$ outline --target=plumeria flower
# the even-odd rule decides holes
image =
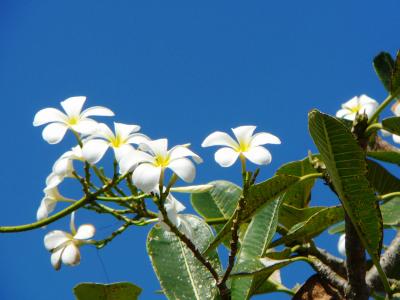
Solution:
[[[48,176],[46,180],[46,184],[47,188],[51,188],[57,186],[66,178],[70,178],[74,177],[73,174],[74,170],[73,163],[74,160],[83,161],[85,160],[83,156],[81,146],[75,146],[68,151],[63,154],[58,158],[54,164],[52,169],[52,173]]]
[[[138,144],[151,140],[146,136],[137,132],[140,130],[140,126],[136,125],[130,125],[119,123],[114,123],[115,134],[113,133],[109,127],[105,124],[102,123],[98,125],[97,129],[89,139],[83,146],[83,155],[89,163],[94,164],[98,162],[102,158],[109,147],[113,148],[117,162],[127,153],[134,149],[131,144]]]
[[[47,218],[50,213],[53,212],[56,206],[57,202],[63,201],[66,202],[70,202],[74,200],[65,197],[61,195],[59,191],[57,186],[54,187],[47,187],[43,190],[45,194],[37,211],[37,220],[41,220]]]
[[[97,122],[87,117],[94,116],[114,116],[113,112],[107,108],[99,106],[94,106],[82,111],[82,108],[87,98],[83,96],[78,96],[76,97],[71,97],[61,102],[61,105],[66,113],[54,108],[45,108],[36,113],[33,123],[34,126],[38,126],[48,124],[44,129],[42,133],[43,138],[50,144],[57,144],[62,140],[67,130],[71,129],[84,135],[92,133],[96,128]]]
[[[186,219],[184,215],[178,214],[185,209],[185,206],[175,198],[172,194],[168,194],[165,200],[164,206],[166,210],[168,218],[176,227],[190,239],[192,238],[192,232],[190,224]],[[169,226],[163,222],[163,217],[160,211],[158,214],[160,226],[165,230],[170,231]],[[158,188],[156,192],[158,193]]]
[[[156,188],[165,169],[168,168],[172,170],[177,176],[186,182],[192,182],[194,179],[196,171],[195,166],[191,160],[187,157],[191,157],[196,163],[201,163],[202,161],[198,155],[188,149],[188,145],[178,145],[169,150],[168,149],[168,139],[159,139],[152,141],[148,141],[139,145],[139,150],[134,150],[125,155],[120,162],[120,172],[124,174],[133,170],[132,177],[133,183],[144,192],[149,192]]]
[[[356,96],[351,99],[342,105],[340,110],[336,112],[336,117],[346,119],[351,121],[355,120],[356,115],[364,113],[370,118],[376,110],[379,105],[377,101],[371,98],[366,95],[362,95],[360,96]]]
[[[74,222],[74,213],[72,213],[70,226],[71,228],[71,234],[60,230],[55,230],[50,232],[45,236],[44,241],[45,248],[51,252],[51,263],[55,270],[59,270],[61,266],[61,262],[66,265],[73,266],[80,264],[80,252],[79,247],[83,245],[88,243],[87,239],[91,239],[95,233],[95,227],[90,224],[83,224],[76,230]]]
[[[339,239],[338,244],[338,251],[342,256],[346,256],[345,241],[345,234],[342,234]]]
[[[202,147],[219,146],[225,146],[217,151],[215,154],[215,159],[218,164],[223,167],[229,167],[233,165],[239,156],[244,160],[245,158],[258,165],[266,165],[270,163],[272,159],[271,153],[266,148],[260,145],[269,144],[280,144],[281,142],[279,138],[267,132],[262,132],[252,135],[257,126],[241,126],[231,129],[236,137],[236,141],[230,136],[227,133],[218,131],[212,133],[202,142]]]

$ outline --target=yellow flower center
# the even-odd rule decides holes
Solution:
[[[72,117],[68,119],[68,124],[72,126],[72,125],[76,125],[77,124],[79,119],[77,118],[79,117]]]
[[[356,113],[360,111],[362,107],[362,106],[363,105],[359,104],[355,106],[350,108],[350,110],[352,113]]]
[[[158,155],[155,158],[155,165],[158,167],[164,167],[168,166],[168,165],[170,161],[169,162],[169,157],[165,157]]]
[[[117,148],[123,145],[124,143],[124,142],[118,134],[116,137],[112,139],[111,143],[114,148]]]

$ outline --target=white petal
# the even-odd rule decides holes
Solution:
[[[37,219],[37,220],[41,220],[47,218],[50,213],[53,212],[56,206],[57,202],[55,199],[47,197],[44,197],[42,200],[36,215]]]
[[[65,157],[57,160],[54,164],[52,169],[54,174],[61,177],[71,177],[74,170],[72,162],[73,161],[69,158]]]
[[[65,248],[61,248],[51,254],[51,263],[53,267],[56,271],[60,269],[61,265],[61,256],[64,249]]]
[[[192,182],[194,179],[196,174],[196,170],[194,164],[189,159],[185,158],[180,158],[172,161],[168,164],[168,168],[169,168],[179,177],[186,182]]]
[[[46,189],[50,189],[58,186],[64,179],[64,177],[62,176],[60,176],[54,173],[51,173],[46,179]]]
[[[145,143],[151,140],[150,138],[143,134],[137,133],[133,134],[132,134],[127,138],[126,143],[135,144],[140,144]]]
[[[228,134],[224,132],[216,131],[207,136],[201,145],[202,147],[217,146],[226,146],[234,148],[238,148],[239,146],[237,142],[232,139]]]
[[[203,185],[198,185],[179,187],[173,187],[171,188],[171,192],[186,193],[194,194],[195,193],[204,193],[211,190],[214,186],[211,184],[205,184]]]
[[[60,142],[63,138],[68,128],[65,124],[61,123],[51,123],[45,127],[42,133],[42,138],[50,144],[56,144]]]
[[[169,209],[172,209],[176,211],[176,212],[180,212],[184,210],[185,210],[186,207],[171,194],[170,193],[167,197],[165,206],[169,206]]]
[[[187,157],[193,157],[193,160],[197,163],[201,163],[202,161],[202,159],[195,153],[186,147],[181,145],[179,145],[172,148],[172,149],[168,151],[170,160],[174,160],[178,158]]]
[[[93,225],[89,224],[83,224],[78,228],[77,232],[74,236],[74,239],[81,240],[89,239],[93,237],[95,233],[95,228]]]
[[[342,256],[346,256],[345,241],[345,234],[342,234],[339,239],[338,244],[338,251]]]
[[[389,131],[382,129],[381,132],[382,136],[387,137],[392,135]]]
[[[376,107],[379,105],[377,101],[364,94],[360,96],[359,97],[359,103],[362,105],[369,105],[371,104]]]
[[[67,265],[74,266],[79,264],[80,262],[80,252],[78,247],[73,243],[69,243],[65,248],[61,256],[62,262]]]
[[[261,132],[254,135],[251,140],[250,145],[252,147],[258,146],[266,144],[281,144],[281,142],[279,138],[274,135],[271,134],[266,132]]]
[[[113,147],[115,155],[115,157],[118,162],[124,157],[130,153],[135,150],[132,145],[126,144],[119,147]]]
[[[76,97],[71,97],[61,102],[61,105],[69,117],[78,117],[80,114],[83,106],[86,100],[86,96],[74,96]]]
[[[54,122],[59,122],[63,123],[67,121],[67,116],[59,110],[54,108],[46,108],[37,112],[34,118],[33,125],[34,126],[39,126],[47,123]]]
[[[120,136],[122,140],[126,140],[129,136],[131,133],[136,132],[140,130],[140,126],[136,125],[125,124],[119,123],[114,122],[115,134],[116,136]]]
[[[336,112],[336,117],[341,118],[343,118],[349,114],[351,114],[351,111],[347,109],[341,109]]]
[[[253,133],[256,128],[256,126],[241,126],[237,127],[232,129],[232,130],[236,138],[240,145],[247,145],[250,143]]]
[[[50,251],[60,246],[71,239],[71,236],[67,233],[63,231],[59,230],[55,230],[50,232],[44,237],[44,245],[46,249]]]
[[[84,159],[88,161],[90,164],[94,164],[98,162],[103,157],[109,146],[109,143],[106,141],[98,139],[94,139],[86,142],[83,147],[82,152]]]
[[[243,152],[243,155],[248,159],[255,164],[260,165],[266,165],[270,163],[272,159],[272,157],[269,151],[263,147],[262,146],[258,146],[256,147],[250,148],[249,151]]]
[[[132,150],[124,155],[121,159],[119,163],[120,171],[121,174],[124,174],[133,170],[133,168],[137,166],[138,163],[145,162],[150,162],[150,163],[154,162],[154,158],[150,155],[142,151],[136,150]]]
[[[343,104],[342,103],[342,108],[346,108],[350,110],[353,108],[357,107],[359,104],[359,98],[360,97],[356,96],[352,98]]]
[[[376,110],[378,106],[378,103],[374,104],[375,103],[369,103],[371,104],[366,104],[361,108],[360,113],[364,113],[369,117],[367,118],[371,118],[373,114]]]
[[[168,144],[168,140],[166,139],[157,139],[159,140],[147,141],[145,142],[140,145],[140,148],[152,152],[155,156],[159,156],[164,157],[167,155]]]
[[[133,182],[135,186],[136,186],[144,192],[149,192],[151,191],[158,185],[160,177],[161,172],[161,168],[160,167],[156,167],[152,165],[147,163],[143,163],[138,166],[134,171],[132,177]]]
[[[356,116],[356,113],[350,113],[345,116],[343,118],[350,121],[354,121]]]
[[[400,104],[399,106],[400,102],[398,101],[397,101],[392,105],[391,109],[393,113],[397,116],[400,116]]]
[[[398,135],[394,135],[393,133],[393,141],[396,143],[400,143],[400,136]]]
[[[97,123],[97,127],[95,132],[93,134],[94,137],[98,137],[106,139],[111,142],[111,141],[115,139],[115,136],[111,129],[105,124],[103,123]]]
[[[82,112],[81,117],[84,118],[91,116],[114,116],[114,113],[109,109],[105,107],[99,106],[96,106],[88,108]]]
[[[84,120],[79,120],[77,124],[71,126],[73,130],[84,135],[90,135],[96,133],[98,127],[98,123],[95,121],[91,119],[82,119]]]
[[[233,165],[237,159],[239,155],[240,154],[231,148],[225,147],[220,149],[215,153],[215,159],[218,164],[223,167],[229,167]]]

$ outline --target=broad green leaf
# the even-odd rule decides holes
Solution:
[[[292,296],[294,295],[294,292],[286,287],[279,281],[277,281],[271,278],[270,278],[260,284],[258,289],[254,291],[252,295],[256,295],[272,293],[278,292],[285,293]],[[276,270],[273,274],[278,273],[279,275],[279,270]],[[263,278],[263,276],[259,276],[256,278]],[[271,277],[273,276],[272,274]]]
[[[287,259],[279,260],[272,260],[269,258],[263,259],[265,258],[258,259],[258,262],[255,261],[253,264],[259,266],[255,268],[249,265],[249,268],[245,269],[240,272],[236,272],[231,275],[231,278],[243,278],[263,275],[267,274],[271,274],[275,271],[280,269],[294,262],[303,261],[307,261],[308,259],[304,257],[296,257]]]
[[[227,220],[230,218],[236,207],[241,194],[241,188],[233,183],[227,181],[220,180],[207,183],[213,186],[213,188],[207,192],[201,193],[191,194],[191,203],[197,213],[207,220],[218,219],[223,218]],[[223,228],[224,224],[218,224],[213,226],[217,233]],[[224,244],[229,247],[229,238],[224,240]]]
[[[400,165],[400,152],[390,151],[370,151],[366,154],[370,157],[378,160],[395,164]]]
[[[396,135],[400,135],[400,117],[388,117],[390,118],[383,119],[381,123],[382,123],[383,128],[391,133]]]
[[[376,72],[379,78],[388,92],[392,91],[391,90],[391,80],[394,67],[394,61],[390,54],[386,52],[382,52],[376,56],[373,61],[373,65]]]
[[[278,198],[270,202],[256,214],[250,223],[243,238],[240,250],[237,257],[237,267],[234,268],[233,272],[240,272],[242,267],[247,264],[252,264],[255,258],[259,258],[265,253],[268,248],[268,246],[275,234],[278,221],[279,208],[284,197],[278,197]],[[267,274],[257,278],[253,278],[233,279],[231,283],[231,291],[232,299],[248,299],[253,293],[256,290],[266,281],[271,274]]]
[[[298,223],[303,222],[310,218],[311,216],[320,211],[326,208],[326,207],[321,206],[317,206],[304,208],[299,208],[288,205],[284,203],[281,206],[279,214],[279,223],[285,227],[285,228],[289,229],[293,226]]]
[[[372,186],[377,193],[381,195],[397,191],[400,191],[400,180],[389,172],[382,166],[376,162],[371,160],[367,160],[367,166],[368,170],[367,177]]]
[[[283,175],[277,175],[261,183],[255,185],[250,188],[246,202],[245,207],[242,212],[242,217],[240,221],[242,223],[250,219],[268,203],[278,197],[284,193],[293,185],[301,180],[301,178],[295,176]],[[218,233],[205,252],[206,254],[210,251],[215,249],[221,242],[231,231],[232,222],[234,217],[233,215]]]
[[[81,283],[74,287],[74,293],[77,300],[133,300],[138,299],[142,289],[132,283],[124,282],[119,283],[108,284],[90,283]]]
[[[292,187],[285,195],[283,202],[292,206],[302,208],[308,206],[311,196],[311,190],[315,182],[315,179],[311,179],[302,183]],[[317,172],[313,167],[310,162],[308,157],[304,159],[299,161],[290,162],[282,166],[277,170],[276,175],[293,175],[299,177]]]
[[[168,299],[179,299],[183,300],[188,299],[213,299],[217,294],[217,290],[215,286],[215,282],[208,270],[196,259],[190,249],[172,233],[161,228],[157,225],[150,230],[147,240],[147,250],[151,260],[153,267],[158,278],[164,293]],[[195,237],[194,241],[198,249],[202,252],[209,243],[213,237],[211,229],[203,220],[195,216],[189,215],[184,215],[192,227],[193,236]],[[221,269],[217,251],[211,251],[207,258],[218,272]]]
[[[390,91],[392,95],[399,96],[400,90],[400,51],[397,52],[397,53],[393,71],[391,79],[391,89]]]
[[[352,134],[341,122],[332,117],[314,110],[309,115],[309,129],[312,137],[316,145],[319,150],[335,189],[345,209],[357,231],[361,240],[371,257],[377,267],[381,269],[379,263],[379,259],[382,243],[383,232],[382,219],[375,195],[366,177],[367,171],[365,155]]]
[[[289,244],[294,241],[305,242],[313,238],[321,233],[329,227],[335,224],[344,219],[344,214],[342,206],[335,206],[333,207],[327,207],[322,209],[318,211],[305,221],[299,223],[295,225],[289,230],[287,234],[272,243],[270,247],[274,247],[283,244]]]

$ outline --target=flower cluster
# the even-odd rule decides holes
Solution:
[[[33,126],[46,125],[42,133],[44,140],[51,144],[60,143],[69,130],[74,135],[78,144],[60,156],[53,165],[52,171],[46,180],[44,195],[37,213],[37,220],[44,220],[55,210],[57,202],[76,202],[64,196],[59,192],[59,185],[67,178],[75,178],[85,185],[88,192],[91,187],[90,173],[82,177],[78,175],[73,162],[81,162],[86,173],[92,169],[98,172],[96,165],[103,157],[109,148],[113,149],[115,162],[119,167],[119,176],[130,179],[134,189],[145,195],[157,198],[164,208],[164,214],[158,212],[158,219],[160,226],[166,230],[171,230],[163,217],[168,216],[170,226],[172,224],[188,237],[192,237],[191,227],[185,216],[180,214],[186,207],[169,192],[195,192],[207,190],[211,187],[206,185],[174,188],[175,180],[180,179],[187,183],[191,183],[194,179],[196,174],[196,165],[202,162],[201,158],[189,148],[191,144],[185,144],[169,147],[167,138],[151,140],[147,135],[140,133],[140,125],[114,123],[114,132],[105,124],[88,117],[97,117],[114,116],[113,112],[108,108],[97,106],[82,110],[87,97],[72,97],[60,102],[64,112],[54,108],[46,108],[41,110],[34,116]],[[226,133],[218,131],[209,135],[202,143],[202,147],[217,146],[224,146],[215,153],[215,161],[223,167],[232,166],[239,157],[244,167],[246,160],[258,165],[267,165],[272,161],[271,153],[262,145],[269,144],[280,144],[280,139],[271,134],[264,132],[254,134],[256,126],[241,126],[232,129],[236,141]],[[72,215],[71,226],[71,234],[58,230],[53,231],[45,236],[45,247],[52,253],[51,260],[53,267],[58,270],[62,262],[67,265],[75,265],[79,263],[80,257],[79,247],[92,242],[85,241],[94,237],[95,230],[93,225],[83,225],[76,230],[74,223],[74,215]],[[167,169],[171,172],[168,186],[166,183]]]

